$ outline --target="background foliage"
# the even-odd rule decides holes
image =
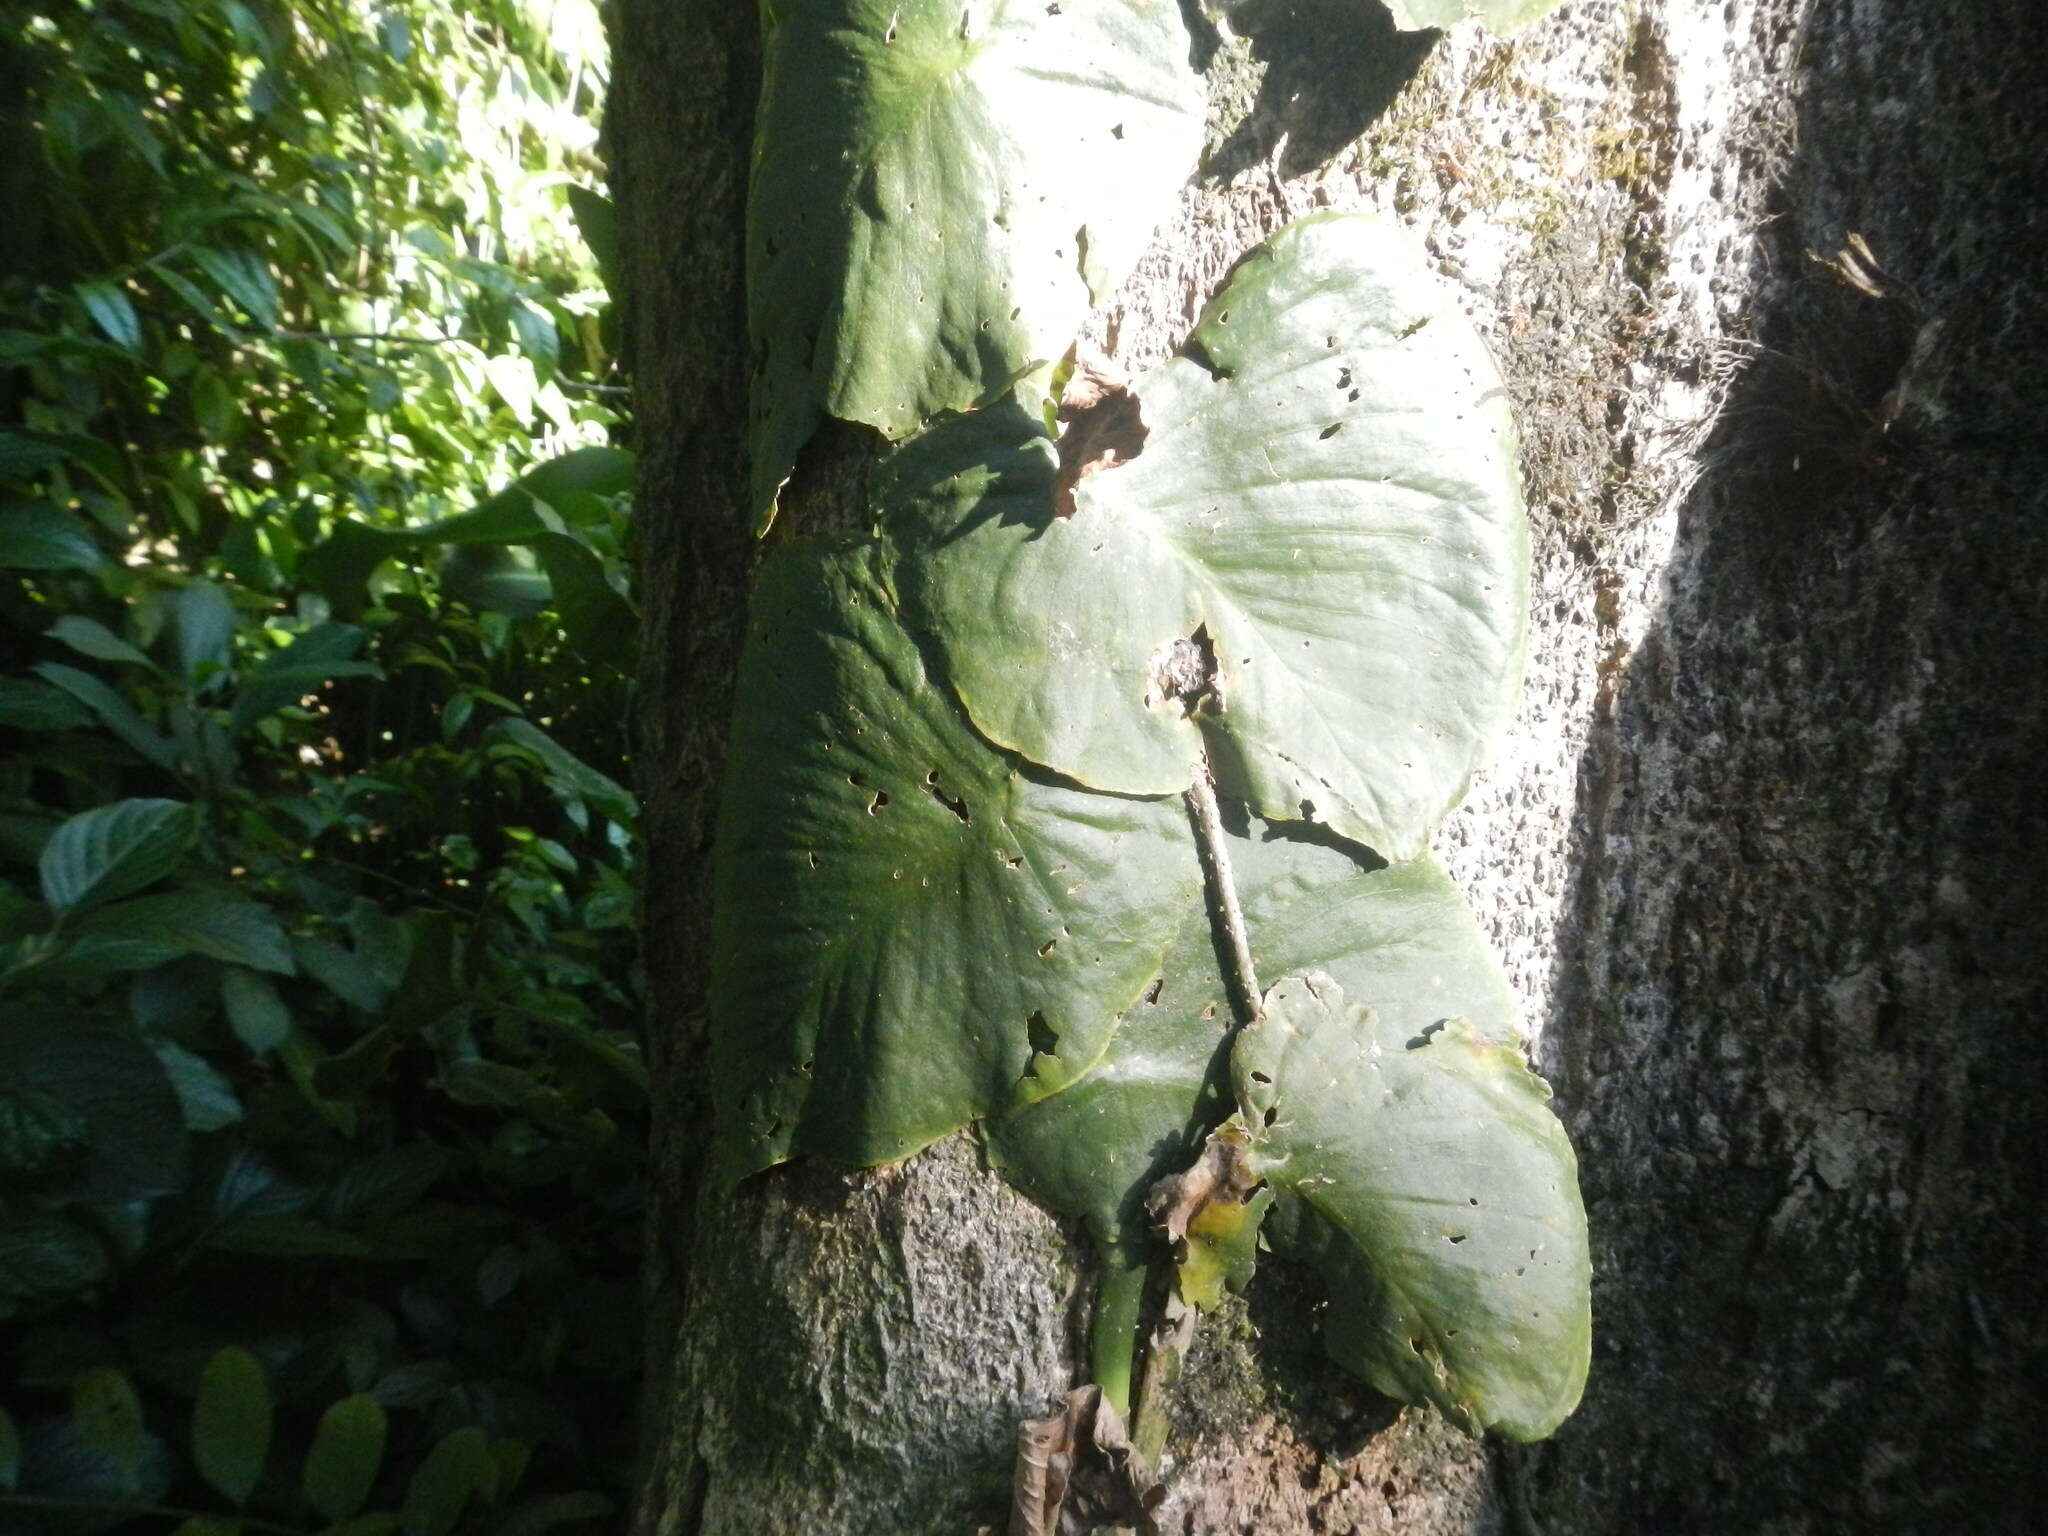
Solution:
[[[624,574],[626,460],[603,274],[608,228],[593,148],[606,64],[592,1],[44,0],[0,47],[0,772],[0,1530],[534,1532],[602,1519],[624,1480],[637,1345],[635,1275],[645,1078],[632,1034],[633,805],[622,787],[632,620]]]

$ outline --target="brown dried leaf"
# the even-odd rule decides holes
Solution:
[[[1190,1223],[1209,1203],[1226,1201],[1242,1206],[1258,1182],[1247,1157],[1246,1144],[1241,1127],[1228,1123],[1210,1136],[1196,1162],[1183,1173],[1167,1176],[1156,1182],[1147,1198],[1147,1209],[1156,1226],[1175,1242],[1186,1241]]]
[[[1074,369],[1062,393],[1057,419],[1067,424],[1058,441],[1060,468],[1054,487],[1054,512],[1059,518],[1071,518],[1076,510],[1075,489],[1083,478],[1138,457],[1147,436],[1136,395],[1129,390],[1127,378],[1105,356],[1077,348]]]
[[[1164,1489],[1146,1477],[1115,1408],[1103,1398],[1100,1387],[1092,1384],[1068,1393],[1062,1413],[1019,1423],[1009,1536],[1079,1536],[1106,1526],[1124,1526],[1157,1536],[1150,1514],[1164,1496]]]

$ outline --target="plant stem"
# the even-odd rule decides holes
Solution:
[[[1240,1023],[1253,1023],[1260,1017],[1262,992],[1257,979],[1245,921],[1236,891],[1212,775],[1205,759],[1187,793],[1215,914],[1221,925],[1231,961]]]
[[[1150,1337],[1131,1426],[1131,1442],[1143,1465],[1155,1476],[1165,1448],[1169,1424],[1164,1402],[1166,1394],[1179,1376],[1184,1354],[1192,1340],[1198,1319],[1197,1309],[1183,1306],[1176,1315],[1162,1316]]]
[[[1126,1265],[1112,1255],[1098,1286],[1090,1330],[1091,1371],[1094,1380],[1120,1417],[1128,1419],[1130,1410],[1132,1366],[1136,1346],[1141,1305],[1150,1272],[1145,1265]]]

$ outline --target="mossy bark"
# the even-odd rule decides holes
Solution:
[[[1199,48],[1214,104],[1209,161],[1139,273],[1093,327],[1095,341],[1129,369],[1168,352],[1232,261],[1282,221],[1317,207],[1380,206],[1410,222],[1497,351],[1522,423],[1538,592],[1527,699],[1509,744],[1438,842],[1506,957],[1580,1153],[1598,1261],[1595,1369],[1581,1413],[1543,1448],[1491,1449],[1371,1398],[1321,1359],[1309,1283],[1275,1266],[1206,1329],[1182,1378],[1166,1529],[1178,1532],[1769,1532],[2022,1530],[2048,1428],[2042,1405],[2043,1002],[2048,538],[2038,126],[2022,0],[1578,4],[1506,41],[1470,29],[1401,39],[1361,0],[1251,0]],[[699,1196],[705,857],[746,569],[740,206],[753,83],[752,7],[726,0],[617,0],[613,140],[643,441],[644,753],[659,1136],[642,1532],[958,1533],[1001,1524],[1010,1426],[1084,1373],[1085,1253],[988,1172],[965,1137],[893,1171],[779,1170],[722,1204]],[[805,518],[841,518],[867,443],[837,433],[805,469]],[[1820,265],[1855,234],[1882,268],[1858,281]]]

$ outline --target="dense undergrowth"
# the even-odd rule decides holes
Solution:
[[[0,55],[0,743],[0,1531],[524,1533],[599,1526],[618,1504],[630,1451],[645,1077],[634,1038],[634,807],[623,788],[633,624],[624,578],[626,456],[601,259],[608,253],[594,142],[606,61],[591,0],[43,0]]]

